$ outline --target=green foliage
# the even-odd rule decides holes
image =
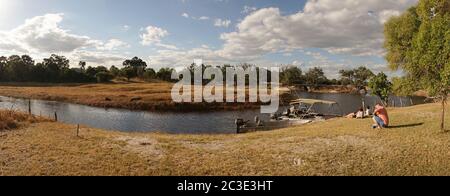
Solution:
[[[441,129],[444,130],[444,124],[445,104],[450,92],[450,21],[450,0],[420,0],[417,6],[411,8],[406,12],[399,16],[391,19],[386,23],[385,30],[385,47],[388,51],[386,58],[392,69],[402,69],[407,73],[409,81],[414,83],[421,88],[427,90],[430,96],[436,97],[440,97],[442,101],[442,114]]]
[[[405,77],[396,77],[392,78],[393,87],[392,88],[394,94],[398,96],[410,96],[415,92],[419,90],[418,86],[416,84],[415,80],[409,78],[408,79],[406,75]]]
[[[305,80],[307,85],[315,86],[328,83],[328,80],[325,75],[322,68],[316,67],[309,70],[309,71],[305,73]]]
[[[352,70],[340,70],[341,78],[341,82],[343,85],[347,85],[351,84],[356,86],[359,87],[363,87],[367,86],[367,83],[369,79],[375,76],[373,72],[367,68],[363,66],[362,66]]]
[[[100,72],[95,75],[97,80],[97,82],[101,83],[106,82],[110,82],[114,77],[111,73],[104,71],[102,71]]]
[[[123,77],[127,78],[128,82],[131,78],[138,76],[137,75],[136,70],[131,67],[125,67],[120,71],[120,75]]]
[[[283,68],[280,74],[280,82],[287,85],[302,84],[304,80],[301,69],[300,69],[297,67],[287,67]]]
[[[388,102],[389,95],[391,94],[392,90],[392,84],[388,79],[387,75],[382,72],[376,76],[371,78],[368,84],[369,88],[372,90],[372,94],[377,96],[381,98],[385,104]]]
[[[155,70],[151,68],[147,68],[144,73],[143,75],[143,79],[147,81],[152,81],[150,80],[156,79],[156,74]]]
[[[123,66],[133,68],[134,71],[136,76],[141,77],[142,77],[145,71],[146,66],[147,68],[147,63],[141,59],[137,57],[134,57],[134,58],[126,60],[123,62]]]
[[[157,73],[156,75],[158,79],[165,81],[172,81],[171,76],[172,76],[172,72],[175,70],[171,68],[161,68]]]

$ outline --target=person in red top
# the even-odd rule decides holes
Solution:
[[[376,124],[372,126],[374,127],[372,128],[387,128],[389,125],[389,118],[388,113],[384,106],[380,105],[382,104],[377,104],[375,107],[374,115],[373,119]]]

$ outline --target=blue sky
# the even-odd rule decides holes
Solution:
[[[64,54],[75,63],[82,59],[92,65],[119,65],[122,59],[138,55],[155,68],[166,66],[182,66],[192,62],[194,58],[202,58],[207,64],[234,64],[246,62],[262,65],[294,65],[306,69],[315,66],[321,66],[329,76],[335,77],[338,69],[355,67],[359,65],[368,66],[377,71],[387,71],[382,46],[383,39],[382,32],[383,23],[390,17],[398,14],[417,2],[417,0],[396,1],[392,0],[348,0],[344,1],[326,0],[133,0],[126,1],[117,0],[0,0],[0,55],[9,55],[13,53],[28,53],[38,60],[52,53]]]

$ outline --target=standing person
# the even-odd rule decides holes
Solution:
[[[374,115],[373,119],[376,124],[373,125],[373,128],[380,128],[378,129],[387,128],[389,125],[389,118],[388,113],[384,106],[380,105],[382,104],[377,104],[375,107]]]

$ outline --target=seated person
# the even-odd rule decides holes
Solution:
[[[371,109],[371,108],[372,107],[368,106],[365,112],[365,116],[368,117],[368,116],[372,116]]]
[[[387,110],[380,104],[377,104],[375,107],[374,115],[373,120],[376,124],[373,125],[373,128],[380,128],[378,129],[387,128],[389,125],[389,118]]]
[[[362,119],[363,117],[364,112],[363,108],[360,108],[358,111],[351,113],[346,116],[346,118],[357,118]]]
[[[361,107],[358,111],[357,113],[356,111],[356,118],[359,119],[363,119],[364,117],[364,109]]]

